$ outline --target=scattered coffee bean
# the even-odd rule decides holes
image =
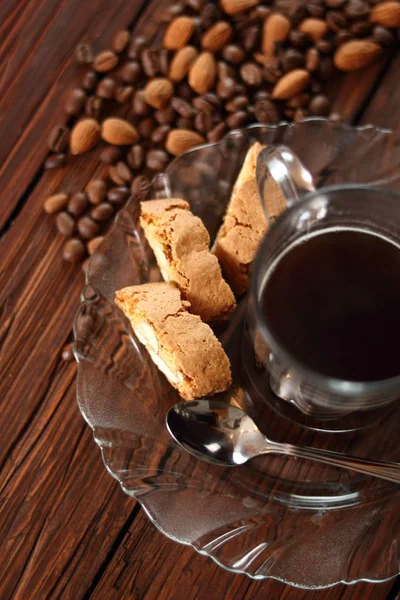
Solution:
[[[225,110],[228,112],[236,112],[236,111],[244,109],[249,106],[249,100],[247,96],[238,96],[233,99],[225,104]]]
[[[191,100],[194,94],[194,93],[192,89],[187,82],[181,82],[177,87],[176,89],[178,96],[184,99]]]
[[[330,111],[330,103],[328,99],[325,95],[315,95],[311,100],[308,107],[311,115],[316,116],[325,116],[329,115]]]
[[[332,76],[335,71],[333,60],[328,56],[322,56],[324,57],[320,57],[319,65],[319,69],[318,70],[320,76],[323,81],[328,81]]]
[[[98,236],[88,241],[86,246],[88,252],[91,257],[95,251],[104,239],[104,236]]]
[[[191,118],[189,117],[194,117],[197,111],[193,107],[190,103],[182,99],[177,97],[173,97],[171,101],[171,105],[174,110],[181,116]]]
[[[218,77],[219,79],[228,78],[234,78],[235,76],[235,68],[223,61],[219,61],[217,66],[218,68]]]
[[[190,8],[196,12],[200,12],[200,11],[203,7],[205,3],[205,0],[186,0],[185,5]]]
[[[169,72],[169,63],[168,50],[162,47],[159,51],[159,67],[160,73],[166,76],[168,76]]]
[[[336,34],[334,42],[335,42],[335,46],[337,47],[353,39],[351,34],[349,31],[345,30],[341,30]]]
[[[148,39],[144,36],[134,36],[131,41],[128,48],[127,54],[130,59],[138,59],[143,49],[148,45]]]
[[[245,29],[242,33],[240,37],[244,48],[247,52],[249,52],[254,49],[257,44],[259,40],[260,34],[260,25],[256,24]]]
[[[93,69],[98,72],[104,73],[109,71],[113,69],[118,65],[119,59],[117,54],[110,50],[105,50],[96,55],[93,62]]]
[[[100,161],[106,164],[114,164],[121,158],[122,154],[122,153],[121,149],[115,146],[107,146],[107,147],[103,149],[100,155]]]
[[[205,96],[199,96],[194,99],[192,103],[195,109],[199,111],[206,112],[213,112],[215,107],[214,106]]]
[[[86,115],[93,118],[97,120],[100,118],[103,106],[103,100],[97,96],[91,96],[86,100],[85,111]]]
[[[48,138],[48,146],[51,151],[57,153],[63,152],[68,148],[70,132],[68,128],[64,126],[55,126],[51,131]]]
[[[240,72],[242,78],[245,84],[249,86],[255,87],[260,85],[262,80],[262,75],[260,67],[253,63],[246,63],[241,67]]]
[[[162,125],[165,124],[171,124],[177,116],[176,113],[172,107],[173,106],[167,106],[167,107],[160,109],[159,109],[154,113],[154,117],[157,122],[158,123]]]
[[[232,64],[237,65],[241,64],[245,57],[245,53],[241,47],[233,44],[229,44],[223,48],[222,53],[224,60]]]
[[[135,170],[139,170],[143,165],[145,156],[143,147],[138,144],[134,144],[130,149],[127,155],[127,161],[131,168]],[[153,136],[154,134],[156,132],[153,132]]]
[[[79,114],[82,110],[85,105],[86,100],[87,96],[86,92],[81,88],[74,88],[69,94],[65,103],[64,108],[67,113],[74,116]]]
[[[56,226],[60,234],[65,237],[70,237],[73,235],[75,228],[75,222],[72,216],[68,212],[64,211],[58,214],[56,218]]]
[[[210,143],[214,143],[220,141],[227,131],[227,127],[225,123],[223,122],[222,122],[217,125],[210,131],[209,131],[207,135],[207,139]]]
[[[132,179],[133,178],[132,173],[129,167],[125,162],[121,161],[119,161],[116,165],[116,169],[123,181],[129,183]]]
[[[204,7],[201,11],[200,16],[201,21],[206,29],[210,27],[216,22],[223,18],[223,14],[219,7],[209,2],[207,2]]]
[[[300,49],[304,49],[310,44],[310,40],[308,38],[306,34],[298,30],[294,30],[290,31],[288,39],[291,45],[296,48]]]
[[[115,93],[115,99],[118,103],[123,104],[124,104],[130,101],[133,95],[134,91],[134,90],[133,86],[122,86],[118,87]]]
[[[95,89],[97,82],[98,81],[96,72],[92,70],[88,70],[83,77],[82,80],[81,84],[83,88],[87,91],[92,91]]]
[[[71,343],[66,345],[65,345],[62,351],[61,357],[63,361],[68,362],[70,362],[74,360],[73,350],[73,344]]]
[[[111,188],[107,194],[107,199],[111,204],[115,204],[119,205],[124,204],[129,196],[129,191],[127,187],[123,185]]]
[[[55,153],[57,154],[52,154],[47,157],[44,163],[44,168],[47,170],[57,169],[62,167],[66,165],[67,159],[67,158],[66,154],[62,153]]]
[[[93,62],[94,58],[93,51],[91,45],[87,43],[81,43],[76,47],[75,56],[76,60],[78,64],[83,65],[89,65]]]
[[[117,83],[115,79],[111,77],[104,77],[99,83],[97,87],[96,93],[98,97],[105,99],[113,99],[117,88]]]
[[[374,26],[372,34],[373,40],[380,44],[384,47],[389,47],[393,46],[396,42],[395,36],[388,28],[380,26]]]
[[[283,71],[286,72],[299,68],[304,68],[305,60],[304,54],[298,50],[293,48],[289,48],[284,52],[280,58],[280,61]]]
[[[85,255],[86,252],[84,243],[80,239],[72,238],[66,242],[63,248],[63,257],[65,261],[75,264],[81,261]]]
[[[80,191],[82,192],[76,192],[71,198],[68,204],[67,208],[69,213],[76,217],[78,217],[86,210],[88,203],[87,193]]]
[[[263,99],[257,101],[254,107],[254,113],[256,118],[259,123],[266,124],[271,124],[279,122],[280,115],[278,110],[276,104],[268,100],[261,100]]]
[[[316,72],[318,68],[319,64],[319,53],[317,49],[315,48],[309,48],[306,53],[306,69],[311,73]]]
[[[194,125],[196,130],[200,133],[208,133],[213,127],[213,118],[210,112],[199,112],[195,118]]]
[[[365,2],[362,0],[348,0],[344,8],[344,14],[351,20],[356,20],[366,18],[369,14],[370,8],[367,2]]]
[[[141,138],[147,139],[150,138],[153,132],[157,126],[157,124],[154,118],[152,117],[147,117],[147,118],[143,120],[138,124],[137,128]]]
[[[144,90],[139,90],[141,91],[137,91],[134,95],[133,102],[133,109],[136,115],[141,116],[146,116],[150,114],[151,110],[149,105],[145,102],[144,95]]]
[[[180,117],[176,120],[176,124],[179,129],[183,129],[192,130],[194,127],[194,119],[185,117]]]
[[[281,71],[279,61],[274,57],[270,57],[265,63],[262,72],[263,79],[269,83],[274,84],[278,81],[282,74],[282,69]]]
[[[247,122],[248,124],[249,118],[250,116],[248,112],[244,111],[238,111],[235,113],[233,113],[227,117],[225,121],[229,128],[231,129],[235,129],[243,127]]]
[[[140,175],[136,177],[135,177],[133,181],[132,182],[131,187],[130,189],[133,196],[142,194],[144,190],[148,187],[150,183],[149,179],[145,176],[144,175]]]
[[[315,43],[316,50],[317,49],[320,53],[325,54],[329,54],[331,53],[333,49],[333,45],[330,41],[323,39],[319,40]]]
[[[292,98],[287,101],[287,105],[289,108],[293,108],[295,109],[299,108],[303,108],[309,104],[311,98],[310,94],[306,93],[302,93],[292,97]]]
[[[108,221],[112,217],[114,213],[114,209],[112,205],[108,202],[104,202],[93,208],[90,213],[91,218],[95,221],[100,223]]]
[[[160,172],[164,171],[170,159],[168,155],[165,151],[161,150],[150,150],[146,156],[146,164],[147,168],[153,171]]]
[[[126,183],[119,173],[115,165],[111,165],[108,170],[108,176],[111,181],[116,185],[118,186],[122,186]]]
[[[78,230],[79,234],[83,239],[87,240],[97,236],[100,230],[100,225],[94,221],[90,216],[84,215],[78,220],[77,225]]]
[[[104,201],[105,197],[106,197],[107,189],[105,181],[100,179],[96,179],[89,182],[87,186],[86,190],[90,203],[97,205]]]
[[[348,27],[348,21],[345,16],[341,11],[335,10],[337,11],[328,11],[326,18],[326,22],[330,30],[337,32]]]
[[[54,214],[62,210],[67,205],[68,201],[68,195],[63,193],[59,193],[51,196],[47,198],[43,205],[44,211],[48,214]]]
[[[170,130],[170,126],[168,125],[159,125],[153,132],[151,136],[151,140],[156,144],[159,145],[163,145]],[[141,167],[136,167],[139,168]]]
[[[130,32],[126,29],[119,31],[115,34],[111,44],[112,49],[115,53],[119,54],[123,52],[126,48],[130,40]]]
[[[141,53],[141,62],[144,73],[150,78],[154,78],[159,71],[159,56],[156,50],[147,48]]]
[[[141,69],[140,65],[138,61],[130,61],[123,66],[119,71],[119,75],[122,81],[126,83],[131,84],[135,83],[139,77],[141,73]]]
[[[224,76],[218,81],[216,89],[218,97],[224,100],[227,100],[233,97],[237,91],[237,85],[236,80],[228,76]]]
[[[351,26],[349,30],[352,35],[356,37],[365,37],[371,34],[372,26],[369,22],[365,21],[355,21]]]

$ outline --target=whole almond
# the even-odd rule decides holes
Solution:
[[[226,13],[230,15],[234,15],[245,11],[259,4],[260,0],[220,0],[220,4],[222,8]]]
[[[182,16],[174,19],[169,25],[165,32],[163,40],[163,46],[169,50],[177,50],[184,47],[186,45],[193,33],[195,25],[192,18],[186,16]]]
[[[149,81],[144,90],[144,99],[147,104],[157,109],[163,108],[167,103],[173,93],[173,85],[168,79],[164,78],[156,78]]]
[[[96,145],[100,138],[100,125],[95,119],[87,118],[76,123],[71,132],[70,141],[70,152],[75,155],[84,153]]]
[[[110,50],[105,50],[96,55],[93,62],[93,67],[95,71],[100,72],[106,72],[113,69],[117,65],[119,61],[117,54]]]
[[[184,152],[188,150],[205,142],[204,138],[196,132],[184,129],[177,129],[169,131],[167,138],[165,146],[167,151],[174,156],[178,156]]]
[[[221,50],[228,42],[232,36],[233,32],[232,28],[230,24],[224,21],[219,21],[207,30],[202,37],[201,42],[203,48],[207,51],[213,52],[217,52]]]
[[[380,25],[385,27],[394,28],[400,27],[400,2],[396,1],[387,1],[376,5],[372,7],[369,17],[370,22]]]
[[[316,18],[307,18],[302,21],[299,26],[298,29],[303,33],[309,38],[314,41],[318,41],[326,35],[328,31],[328,25],[324,20]]]
[[[209,52],[204,52],[199,55],[190,68],[188,81],[192,89],[200,95],[208,92],[213,87],[217,73],[217,65],[213,54]]]
[[[275,49],[275,45],[276,43],[285,41],[290,31],[291,24],[288,18],[280,14],[275,13],[265,20],[263,28],[262,41],[262,51],[267,56],[273,56]]]
[[[271,94],[272,98],[282,100],[290,99],[292,97],[302,92],[308,84],[310,80],[310,75],[305,69],[295,69],[282,76],[280,80],[276,84]]]
[[[134,126],[126,120],[118,118],[108,118],[102,123],[101,130],[101,136],[103,140],[113,145],[119,146],[120,145],[130,145],[135,143],[139,138],[138,132]]]
[[[174,82],[180,82],[185,78],[189,71],[191,66],[197,57],[198,56],[198,52],[196,48],[192,46],[185,46],[185,47],[177,51],[172,60],[170,64],[169,74],[169,78]]]
[[[341,45],[336,51],[334,55],[334,64],[339,70],[347,72],[355,71],[371,65],[381,54],[382,50],[378,44],[367,40],[352,40]]]
[[[53,214],[58,212],[62,210],[67,204],[69,198],[67,194],[63,193],[59,193],[51,196],[47,198],[43,205],[44,211],[48,214]]]

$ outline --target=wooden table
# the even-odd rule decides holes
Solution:
[[[137,502],[125,495],[105,470],[90,431],[78,411],[75,396],[76,364],[61,360],[61,349],[71,338],[71,325],[84,279],[80,269],[62,262],[60,250],[64,241],[54,232],[54,222],[42,214],[42,200],[57,189],[75,190],[85,186],[97,164],[96,154],[71,161],[65,169],[43,172],[42,164],[47,152],[46,140],[49,129],[62,118],[63,100],[79,76],[73,62],[73,51],[79,41],[94,41],[96,49],[106,48],[116,30],[134,23],[147,2],[130,0],[2,0],[0,7],[0,207],[1,248],[0,301],[0,371],[1,432],[0,453],[0,600],[63,598],[146,599],[246,599],[381,600],[398,598],[399,582],[392,581],[378,585],[363,583],[348,587],[341,586],[318,592],[295,590],[275,581],[256,581],[226,572],[192,550],[167,539],[150,524]],[[399,95],[400,55],[388,62],[344,79],[335,92],[335,106],[348,121],[397,127],[400,118]]]

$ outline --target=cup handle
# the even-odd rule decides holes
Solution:
[[[288,147],[284,145],[270,145],[261,151],[257,157],[256,172],[256,179],[259,193],[263,206],[265,214],[269,223],[273,222],[284,210],[300,199],[302,195],[315,190],[312,174],[307,170],[293,151]]]

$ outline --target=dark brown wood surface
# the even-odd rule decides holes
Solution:
[[[296,590],[274,581],[257,581],[227,572],[193,550],[166,539],[149,522],[137,503],[123,492],[105,470],[90,431],[79,414],[75,397],[76,364],[63,362],[59,353],[71,336],[71,325],[84,279],[79,268],[64,264],[60,256],[62,238],[55,234],[53,220],[43,217],[42,200],[57,189],[75,190],[86,185],[97,165],[97,155],[71,160],[65,169],[45,173],[41,166],[47,152],[46,138],[51,126],[63,120],[63,98],[80,76],[73,62],[73,51],[79,41],[93,41],[97,50],[106,47],[115,31],[134,22],[148,4],[143,0],[1,0],[0,5],[0,349],[0,600],[56,598],[136,599],[238,599],[383,600],[397,597],[398,584],[393,581],[377,585],[365,583],[312,592]],[[390,62],[344,78],[334,93],[335,109],[349,121],[370,122],[387,127],[398,127],[400,119],[399,95],[400,56]]]

